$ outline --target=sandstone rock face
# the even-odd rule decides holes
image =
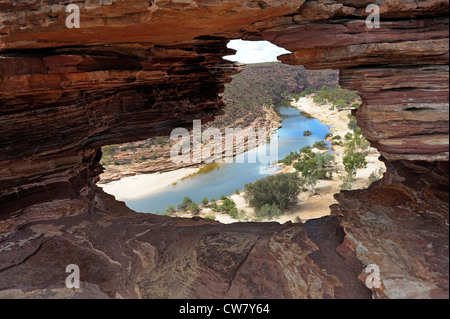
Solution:
[[[2,237],[0,271],[0,297],[47,298],[266,298],[370,298],[371,292],[357,277],[363,266],[356,260],[344,258],[336,252],[336,247],[343,242],[344,234],[336,218],[331,217],[311,222],[305,226],[301,224],[282,225],[274,223],[244,223],[225,226],[217,222],[199,219],[179,219],[148,214],[138,214],[130,210],[110,196],[97,189],[88,196],[72,200],[61,200],[34,206],[24,210],[23,215],[2,222]],[[66,266],[72,264],[79,265],[81,290],[66,289]]]
[[[65,26],[67,1],[41,1],[0,3],[0,297],[182,298],[186,297],[279,298],[448,298],[448,17],[449,2],[444,0],[406,1],[387,0],[377,1],[381,15],[380,29],[367,29],[365,22],[367,1],[190,1],[142,0],[80,1],[81,29],[69,29]],[[237,38],[270,41],[293,52],[279,58],[283,63],[301,65],[311,69],[340,68],[340,85],[360,92],[364,104],[355,114],[367,139],[380,151],[389,169],[383,180],[368,190],[337,194],[338,205],[331,209],[335,216],[301,225],[256,224],[227,226],[203,220],[182,220],[134,213],[96,188],[95,184],[101,171],[99,148],[104,145],[129,142],[169,133],[173,128],[188,126],[194,119],[211,120],[220,113],[223,105],[220,95],[232,75],[242,70],[241,66],[222,59],[234,52],[226,47],[228,40]],[[83,289],[75,292],[64,287],[65,267],[73,262],[80,265]],[[365,267],[375,263],[381,270],[382,286],[371,291],[365,286]]]

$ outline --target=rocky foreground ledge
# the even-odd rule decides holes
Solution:
[[[447,298],[448,263],[443,258],[448,251],[448,235],[445,216],[418,213],[420,208],[434,209],[428,205],[418,203],[409,193],[391,187],[379,186],[369,190],[343,193],[336,197],[340,204],[333,207],[332,216],[310,221],[304,224],[252,223],[239,223],[228,225],[200,218],[188,219],[135,213],[99,189],[78,199],[56,201],[29,207],[19,216],[0,222],[0,298],[230,298],[352,298]],[[379,265],[381,272],[382,286],[372,291],[366,287],[366,267],[371,264]],[[66,289],[66,266],[76,264],[80,269],[80,289]],[[388,202],[380,204],[380,197]]]
[[[357,278],[363,267],[354,257],[345,258],[336,252],[336,248],[343,242],[344,233],[336,217],[332,217],[314,221],[307,224],[245,223],[226,225],[203,219],[182,219],[145,214],[136,214],[110,196],[100,191],[88,197],[75,200],[63,200],[30,208],[21,216],[2,224],[0,276],[0,298],[70,298],[74,297],[119,298],[371,298],[371,291]],[[65,270],[68,264],[77,264],[80,268],[81,289],[73,290],[66,288],[65,281],[68,275]],[[20,231],[7,231],[19,227]]]
[[[449,298],[448,215],[449,168],[448,109],[448,0],[377,0],[382,20],[379,29],[368,29],[365,22],[367,1],[210,1],[166,1],[122,0],[98,2],[80,1],[81,29],[68,29],[65,24],[67,1],[39,0],[31,3],[9,2],[0,5],[0,297],[20,297],[166,298],[179,297],[202,298],[220,297],[277,298]],[[160,216],[137,214],[100,191],[95,184],[101,171],[101,146],[131,142],[169,133],[173,128],[189,126],[193,119],[211,120],[221,113],[224,105],[220,95],[231,76],[241,70],[240,66],[222,59],[234,52],[226,47],[229,39],[237,39],[268,40],[294,53],[279,58],[283,63],[302,65],[312,69],[340,68],[340,82],[343,87],[360,92],[363,103],[355,114],[365,136],[380,152],[388,168],[384,178],[368,190],[342,193],[336,196],[339,204],[331,209],[334,216],[302,224],[244,224],[222,225],[213,221],[170,219]],[[82,290],[74,292],[64,286],[67,264],[77,264],[81,270]],[[377,265],[383,283],[369,290],[365,284],[366,266]]]

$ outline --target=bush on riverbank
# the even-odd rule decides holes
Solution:
[[[265,204],[261,209],[256,215],[256,218],[267,219],[275,219],[280,217],[284,214],[276,204],[271,204],[273,205]]]
[[[329,103],[333,105],[333,108],[336,108],[340,110],[347,108],[358,108],[360,104],[360,99],[357,92],[343,89],[338,85],[331,87],[324,85],[319,91],[313,92],[314,96],[314,102],[318,104],[322,104]]]
[[[284,209],[288,208],[289,204],[297,199],[297,196],[300,194],[303,182],[297,173],[292,173],[288,174],[283,174],[270,176],[245,185],[245,198],[249,204],[259,210],[265,205],[277,205],[280,209]]]

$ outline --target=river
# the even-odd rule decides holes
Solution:
[[[251,183],[270,174],[275,173],[278,167],[269,165],[268,163],[261,163],[251,164],[246,161],[242,164],[238,163],[226,164],[213,164],[209,168],[206,173],[195,175],[158,191],[144,198],[132,200],[125,200],[128,207],[138,212],[151,213],[161,213],[165,212],[168,205],[176,206],[181,203],[185,197],[189,197],[195,202],[200,203],[203,198],[213,199],[219,199],[222,195],[229,196],[235,193],[237,189],[243,190],[246,183]],[[314,144],[315,142],[324,140],[325,135],[330,132],[328,127],[316,119],[307,116],[297,109],[290,106],[281,106],[277,109],[283,118],[282,127],[278,131],[278,155],[279,159],[283,159],[292,152],[298,151],[303,147]],[[314,134],[307,137],[303,136],[303,132],[307,130]],[[253,150],[249,152],[257,152],[257,150]]]

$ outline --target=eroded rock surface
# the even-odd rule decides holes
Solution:
[[[98,189],[94,194],[74,200],[61,200],[29,207],[20,215],[2,222],[2,231],[0,239],[0,297],[49,298],[75,297],[116,298],[351,298],[370,298],[371,292],[357,277],[363,266],[355,259],[350,262],[337,254],[336,247],[343,242],[344,234],[336,218],[331,217],[311,222],[305,227],[301,224],[253,223],[241,223],[226,226],[217,222],[200,219],[182,219],[136,213],[130,210],[110,196]],[[66,266],[74,263],[80,267],[81,289],[76,291],[65,288]]]
[[[80,1],[81,29],[68,29],[65,24],[67,1],[40,0],[32,2],[0,2],[0,297],[182,298],[186,297],[279,298],[356,298],[448,297],[448,17],[448,0],[404,1],[388,0],[377,1],[381,14],[381,29],[368,29],[365,24],[367,1],[237,1],[233,0],[217,1]],[[381,182],[368,190],[338,194],[332,217],[299,225],[257,224],[221,225],[212,221],[175,219],[134,213],[97,189],[95,185],[101,172],[99,148],[104,145],[135,141],[170,132],[173,128],[187,126],[195,119],[210,120],[222,112],[223,102],[219,96],[231,76],[241,70],[241,66],[222,59],[233,52],[225,46],[234,38],[270,41],[293,52],[279,58],[283,63],[301,65],[311,69],[340,68],[340,85],[360,92],[364,104],[355,114],[366,137],[382,154],[389,170]],[[70,263],[79,264],[84,290],[76,292],[64,288],[65,268]],[[371,264],[379,265],[383,284],[381,288],[369,291],[365,285],[365,267]]]

